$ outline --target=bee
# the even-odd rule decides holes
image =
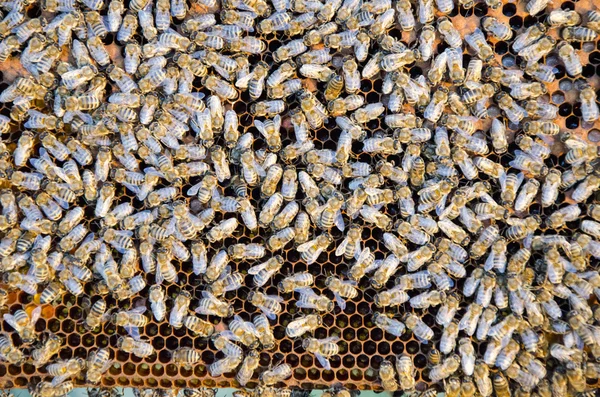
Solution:
[[[208,368],[211,376],[216,377],[220,375],[234,371],[242,361],[241,351],[239,356],[235,356],[229,355],[211,364]]]
[[[2,360],[14,365],[20,365],[25,359],[24,353],[14,346],[12,340],[8,337],[0,334],[0,357]]]
[[[598,33],[595,31],[587,27],[575,26],[570,26],[564,28],[561,33],[562,39],[567,41],[574,42],[580,42],[593,41],[598,38]]]
[[[89,312],[84,322],[85,328],[92,330],[100,326],[106,322],[109,318],[109,314],[107,312],[107,305],[105,299],[100,299],[93,304],[93,305],[88,301]]]
[[[286,363],[282,363],[264,372],[260,376],[260,380],[262,384],[266,386],[270,386],[280,382],[284,381],[292,376],[292,369],[290,365]]]
[[[236,379],[241,386],[245,386],[251,379],[255,371],[258,367],[259,363],[259,355],[255,350],[251,350],[246,356],[243,361],[241,366],[236,375]]]
[[[333,33],[325,36],[324,41],[325,48],[340,49],[353,47],[357,41],[358,30],[348,30],[338,33]]]
[[[304,272],[300,272],[286,277],[278,284],[278,288],[281,292],[286,293],[292,292],[297,289],[309,287],[314,284],[314,277],[310,273]]]
[[[154,354],[155,352],[154,348],[150,343],[135,339],[131,337],[121,337],[117,343],[118,348],[122,350],[127,353],[131,353],[140,358],[148,357]]]
[[[222,240],[232,235],[237,228],[238,222],[236,218],[231,218],[224,220],[212,228],[207,232],[206,236],[209,242],[214,242]]]
[[[411,313],[407,313],[403,319],[404,323],[408,329],[412,331],[415,336],[421,341],[426,344],[430,340],[432,339],[434,334],[432,329],[417,316]]]
[[[269,319],[274,320],[278,314],[282,312],[281,302],[283,302],[283,298],[275,295],[267,295],[262,293],[258,291],[251,291],[248,296],[248,301],[255,306],[261,310]]]
[[[200,299],[198,307],[195,310],[196,313],[207,315],[213,315],[221,317],[230,317],[233,313],[233,307],[227,303],[222,301],[217,298],[211,293],[207,291],[202,291],[202,299]]]
[[[228,248],[228,258],[226,254],[222,260],[216,260],[209,265],[209,270],[207,270],[207,277],[209,280],[213,280],[221,273],[218,270],[223,268],[229,259],[237,260],[242,259],[260,259],[266,254],[266,250],[263,245],[256,243],[249,244],[236,244]],[[216,266],[215,271],[210,271]],[[219,251],[222,253],[225,251]]]
[[[3,317],[6,322],[19,334],[24,343],[29,344],[37,339],[35,328],[35,324],[41,315],[41,305],[32,310],[30,314],[23,310],[17,310],[13,315],[5,313]]]
[[[330,234],[326,232],[305,243],[301,244],[296,248],[298,252],[300,252],[301,258],[306,261],[308,265],[312,264],[317,260],[319,256],[333,241],[333,240]]]
[[[177,329],[183,327],[183,319],[186,315],[189,309],[189,306],[191,302],[191,294],[186,291],[180,291],[180,292],[175,299],[173,307],[169,315],[169,324]],[[153,299],[158,299],[163,298],[159,296]],[[160,292],[164,293],[161,288]],[[159,292],[156,289],[155,292]],[[164,313],[160,313],[164,315]],[[164,303],[164,301],[161,302]]]
[[[306,315],[299,318],[290,322],[286,327],[286,335],[290,338],[296,338],[301,336],[307,333],[313,333],[316,329],[322,325],[322,316],[314,314],[309,314],[311,315]]]
[[[505,41],[509,41],[512,37],[512,31],[508,25],[502,23],[493,17],[487,17],[482,20],[482,28],[488,33],[498,40]]]
[[[143,305],[128,311],[120,311],[112,315],[112,321],[116,326],[120,326],[124,327],[129,334],[135,338],[139,337],[138,327],[144,327],[148,322],[148,318],[142,314],[147,310]]]
[[[405,332],[406,326],[402,322],[395,319],[391,318],[384,314],[376,312],[373,316],[373,320],[375,324],[380,328],[384,330],[392,335],[399,337]]]
[[[432,368],[430,374],[432,381],[436,382],[449,377],[454,374],[460,365],[460,358],[457,354],[453,354],[446,358],[442,363],[437,365]]]
[[[342,280],[334,276],[329,276],[325,282],[326,287],[333,292],[336,301],[339,307],[343,310],[345,310],[346,304],[344,298],[352,299],[358,296],[357,284],[355,281],[347,280]]]
[[[183,325],[195,334],[201,337],[208,337],[215,333],[215,329],[214,325],[195,316],[184,316],[183,319]]]
[[[600,112],[597,104],[596,103],[596,94],[591,86],[585,86],[580,92],[579,96],[581,103],[581,111],[582,119],[587,122],[593,122],[599,118]]]
[[[394,392],[398,390],[399,386],[396,380],[396,371],[394,367],[390,361],[384,360],[380,365],[379,371],[379,375],[383,389],[389,392]]]
[[[276,344],[275,336],[274,335],[268,319],[264,314],[260,314],[253,318],[253,323],[255,328],[258,333],[258,338],[261,344],[265,349],[270,350],[274,348]]]
[[[302,345],[305,350],[306,351],[315,355],[315,356],[324,369],[329,370],[331,369],[329,358],[338,354],[339,352],[339,347],[337,343],[340,338],[335,336],[323,339],[307,338],[302,341]]]

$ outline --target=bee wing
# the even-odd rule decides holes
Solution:
[[[254,124],[255,126],[259,131],[263,137],[268,138],[265,127],[263,122],[259,120],[254,120]]]
[[[344,311],[346,307],[346,303],[344,299],[342,298],[340,294],[336,292],[335,294],[334,292],[334,297],[336,302],[342,311]]]
[[[266,268],[267,264],[267,262],[261,264],[259,264],[252,267],[248,269],[248,274],[252,275],[256,275],[257,274],[262,270]]]
[[[260,306],[260,308],[267,317],[267,318],[271,320],[275,320],[276,318],[276,314],[265,307],[264,306]]]
[[[436,204],[436,213],[439,217],[441,213],[443,213],[446,206],[446,203],[448,195],[446,193],[440,200],[438,204]]]
[[[190,188],[187,190],[186,195],[191,196],[193,196],[197,194],[199,190],[202,186],[202,182],[198,182],[198,183],[194,185]]]
[[[205,94],[200,92],[194,92],[187,94],[193,96],[197,99],[202,100],[205,96]]]
[[[281,303],[284,302],[284,299],[281,297],[277,295],[268,295],[268,297],[276,301],[277,302]]]
[[[159,285],[164,281],[164,277],[160,269],[160,266],[157,265],[156,268],[156,284]]]
[[[330,336],[332,337],[328,337],[321,340],[319,341],[323,344],[324,343],[335,343],[339,341],[341,339],[337,336]]]
[[[296,301],[296,307],[301,308],[309,309],[313,309],[315,307],[311,305],[301,301]],[[300,289],[296,289],[297,292]]]
[[[335,252],[336,257],[337,256],[341,256],[344,254],[346,247],[347,246],[349,242],[348,238],[344,238],[340,244],[337,248]]]
[[[238,88],[242,89],[246,89],[248,86],[250,80],[254,77],[254,73],[250,72],[252,73],[248,73],[247,75],[242,77],[235,82],[235,86]]]
[[[144,172],[145,174],[154,175],[164,179],[165,177],[165,175],[161,172],[156,169],[157,168],[152,167],[148,167],[144,169]]]
[[[224,279],[231,274],[231,265],[230,267],[229,265],[225,267],[217,279],[217,281],[219,281]]]
[[[136,340],[140,340],[140,334],[139,329],[138,327],[130,326],[125,326],[123,327],[132,338]]]
[[[41,306],[37,306],[31,313],[30,318],[30,322],[31,324],[35,324],[40,317],[41,315],[42,308]]]
[[[168,235],[173,235],[177,230],[177,221],[175,217],[172,217],[167,226],[165,229]]]
[[[310,249],[310,248],[313,244],[313,242],[312,240],[298,246],[296,249],[299,252],[305,252]]]
[[[345,230],[345,223],[342,214],[340,210],[338,210],[335,216],[334,221],[335,224],[338,229],[342,232]]]
[[[318,258],[323,251],[325,249],[321,248],[319,248],[315,251],[314,255],[307,260],[307,265],[309,265],[315,263]]]
[[[278,133],[280,132],[281,122],[281,118],[279,114],[277,114],[272,121],[273,121],[274,127],[275,132]]]
[[[59,375],[54,377],[51,382],[51,384],[53,387],[57,386],[67,379],[72,375],[69,374],[62,374],[64,375]]]
[[[358,260],[361,255],[362,255],[363,251],[360,245],[360,240],[357,240],[355,244],[356,246],[354,257],[355,260]],[[369,250],[368,252],[370,252],[370,249],[367,247],[366,246],[365,250]]]
[[[207,291],[202,291],[202,296],[203,298],[215,300],[216,298],[213,294]]]
[[[119,230],[118,233],[119,234],[123,236],[132,237],[133,237],[134,233],[133,231],[129,230]]]
[[[4,319],[13,329],[18,330],[19,328],[17,324],[13,315],[6,313],[5,313],[3,317]]]
[[[128,311],[128,313],[135,314],[142,314],[146,312],[146,307],[144,306],[139,306],[135,308]]]
[[[381,191],[381,189],[369,187],[368,187],[364,189],[365,193],[366,193],[370,196],[376,195],[380,193]]]
[[[329,360],[317,352],[316,354],[315,352],[315,356],[319,362],[323,367],[326,370],[331,370],[331,366]]]
[[[219,333],[219,336],[221,336],[229,340],[237,341],[241,341],[240,340],[232,331],[228,330],[224,330]]]
[[[316,295],[316,294],[311,288],[305,287],[303,288],[299,288],[295,289],[295,291],[301,294],[305,294],[311,296]],[[297,303],[299,303],[298,301]]]

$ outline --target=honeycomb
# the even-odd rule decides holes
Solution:
[[[319,294],[334,298],[324,283],[329,275],[343,273],[347,268],[345,261],[333,253],[345,235],[333,227],[331,233],[336,242],[312,264],[307,265],[293,247],[279,252],[284,258],[284,266],[262,289],[263,293],[281,296],[285,301],[272,330],[278,343],[273,351],[260,351],[260,362],[252,380],[245,386],[252,389],[259,385],[258,375],[276,363],[285,362],[293,368],[293,376],[278,386],[305,389],[324,389],[340,383],[350,388],[365,390],[381,390],[378,372],[382,362],[403,353],[410,355],[416,368],[417,391],[425,391],[430,385],[428,355],[432,347],[438,346],[442,331],[435,321],[438,308],[412,309],[407,301],[397,309],[387,311],[399,316],[407,312],[418,313],[436,335],[428,344],[421,343],[410,331],[398,338],[376,327],[371,317],[375,309],[373,298],[377,292],[366,277],[359,284],[359,296],[348,301],[344,312],[338,308],[322,316],[323,324],[313,333],[316,339],[339,336],[339,354],[330,359],[332,370],[324,370],[314,356],[304,351],[301,340],[286,337],[285,327],[302,312],[294,305],[293,293],[281,294],[276,287],[287,274],[307,271],[315,276],[314,288]],[[141,338],[150,342],[157,353],[143,359],[115,347],[123,333],[110,321],[90,332],[83,325],[85,314],[83,297],[95,295],[94,285],[87,283],[82,297],[66,293],[56,304],[43,306],[41,317],[34,326],[37,333],[50,332],[64,338],[64,346],[58,354],[58,359],[85,358],[98,348],[110,348],[113,363],[100,381],[102,387],[164,388],[239,387],[234,371],[217,377],[210,377],[208,366],[223,356],[208,338],[198,338],[184,327],[175,330],[165,321],[158,323],[150,315],[150,322],[140,329]],[[479,1],[471,8],[456,7],[449,17],[462,34],[472,32],[483,16],[491,16],[509,24],[515,35],[545,18],[554,9],[574,10],[583,15],[595,6],[590,0],[551,3],[535,17],[528,15],[524,2],[505,2],[496,10]],[[541,98],[559,107],[559,118],[555,120],[562,131],[569,131],[593,143],[600,142],[600,126],[582,122],[576,79],[569,77],[554,52],[542,60],[555,68],[556,81],[547,85],[548,93]],[[0,362],[0,385],[4,388],[24,388],[48,378],[47,369],[28,362],[18,365]],[[194,296],[191,307],[195,307],[205,286],[193,273],[190,261],[176,263],[179,282],[166,284],[167,314],[171,309],[175,298],[183,288]],[[235,270],[245,275],[244,285],[236,291],[226,293],[225,298],[245,321],[250,321],[260,311],[247,300],[252,289],[252,276],[246,273],[254,262],[231,262]],[[594,87],[600,87],[600,43],[596,41],[573,44],[584,66],[582,76]],[[239,115],[240,133],[256,132],[248,92],[244,90],[238,99],[225,105]],[[311,133],[317,149],[335,149],[341,132],[332,117],[325,125]],[[206,246],[213,253],[237,243],[265,243],[265,236],[254,233],[241,225],[230,238]],[[260,60],[273,65],[272,52],[290,40],[289,36],[281,34],[254,34],[267,42],[267,52],[248,57],[252,66]],[[508,68],[523,63],[509,43],[491,38],[496,63]],[[388,251],[383,244],[383,230],[365,225],[361,242],[381,259]],[[16,56],[0,64],[0,91],[5,90],[17,77],[26,75]],[[382,93],[382,79],[361,79],[359,94],[365,97],[367,103],[385,102],[388,98]],[[172,364],[172,351],[182,347],[192,347],[201,351],[202,363],[188,367]],[[10,291],[6,311],[12,313],[20,309],[35,306],[34,296],[21,291]],[[511,141],[519,126],[508,124],[509,151],[501,155],[491,153],[486,157],[507,167],[517,146]],[[545,208],[536,203],[529,207],[528,213],[544,217],[572,202],[561,192],[555,205]],[[143,293],[130,299],[117,300],[109,294],[104,297],[108,307],[133,308],[147,303]],[[563,171],[569,168],[561,145],[557,141],[545,165]],[[145,208],[129,190],[117,184],[116,204],[129,202],[138,210]],[[417,42],[416,31],[405,32],[395,25],[388,33],[411,46]],[[121,62],[123,51],[110,32],[103,41],[114,59]],[[283,116],[282,147],[292,144],[294,135],[288,116]],[[200,202],[183,194],[193,185],[185,182],[178,190],[194,214],[201,210]],[[15,124],[3,140],[10,148],[14,147],[24,126]],[[352,160],[374,164],[378,159],[353,146]],[[387,128],[381,117],[367,123],[365,129],[370,136]],[[103,227],[86,208],[86,225],[89,232],[99,233]],[[27,7],[27,17],[52,16],[35,3]],[[426,63],[417,62],[408,70],[413,78],[426,73]],[[316,93],[324,85],[309,79],[303,79],[303,87]],[[2,332],[11,335],[16,346],[21,340],[6,321],[1,324]],[[577,222],[570,222],[559,232],[567,237],[578,230]],[[226,329],[227,320],[209,316],[217,331]],[[263,203],[258,189],[252,189],[252,200],[256,208]],[[198,78],[193,83],[196,91],[211,95]],[[88,386],[84,373],[73,379],[76,386]],[[394,217],[399,210],[393,206],[387,206],[384,213]],[[479,265],[471,259],[466,264],[467,274]],[[484,354],[486,342],[475,343],[477,353]],[[10,116],[11,107],[3,104],[0,115]],[[489,129],[488,121],[478,121],[477,129]],[[230,216],[216,212],[215,224]],[[288,108],[298,107],[298,100],[292,99],[287,102]],[[464,66],[473,57],[463,50]],[[400,156],[387,156],[388,161],[402,162]],[[148,286],[154,283],[154,276],[148,273],[146,279]],[[181,30],[182,20],[173,20],[174,28]],[[145,39],[138,33],[133,38],[144,44]],[[514,253],[520,247],[509,244],[509,252]],[[407,270],[401,265],[396,275],[406,274]],[[345,185],[341,192],[348,196],[351,192]],[[464,280],[459,280],[455,289],[462,289]],[[598,264],[593,257],[590,263],[595,270]],[[554,37],[559,34],[556,28],[548,33]],[[536,252],[532,261],[542,257]],[[562,311],[569,309],[565,302]],[[553,138],[544,137],[551,144]],[[596,386],[589,380],[589,387]]]

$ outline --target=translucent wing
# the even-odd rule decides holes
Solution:
[[[259,272],[267,267],[267,262],[257,265],[254,266],[248,269],[248,274],[253,275],[255,275],[259,273]]]
[[[309,296],[315,296],[316,294],[311,288],[303,287],[305,288],[300,288],[296,289],[297,292],[301,294],[305,294]]]
[[[146,307],[144,306],[139,306],[135,308],[128,311],[128,313],[137,314],[142,314],[146,312]]]
[[[240,340],[232,331],[228,330],[224,330],[219,333],[219,336],[221,336],[229,340],[238,341]]]
[[[357,240],[356,243],[356,248],[354,256],[355,261],[356,260],[358,260],[358,259],[361,255],[363,251],[361,248],[360,244],[360,240]],[[370,250],[367,246],[364,250],[369,249],[369,253],[370,251]]]
[[[268,318],[271,320],[275,320],[276,318],[276,314],[265,307],[263,306],[260,307],[260,308],[267,317]]]
[[[313,309],[314,307],[313,305],[300,301],[296,301],[296,306],[299,308]],[[296,291],[298,291],[297,289]]]
[[[165,178],[165,176],[164,174],[153,167],[148,167],[144,169],[144,173],[146,174],[153,175],[157,176],[161,178]]]
[[[281,123],[281,118],[279,114],[274,117],[273,122],[275,128],[275,132],[278,133],[280,131]]]
[[[254,124],[255,126],[264,137],[267,138],[266,130],[263,122],[259,120],[254,120]]]
[[[6,313],[5,313],[3,317],[4,319],[13,329],[18,330],[19,328],[17,324],[13,315]]]
[[[298,246],[296,249],[299,252],[305,252],[310,249],[310,247],[314,244],[312,240]]]
[[[198,183],[194,185],[190,188],[187,190],[186,195],[191,196],[197,195],[197,194],[199,190],[202,186],[202,182],[198,182]]]
[[[268,295],[268,297],[276,301],[277,302],[281,303],[284,302],[284,299],[281,297],[277,295]]]
[[[139,329],[138,327],[130,326],[125,326],[123,327],[127,332],[133,339],[138,340],[140,339],[140,334]]]
[[[248,86],[249,82],[254,76],[254,74],[252,73],[248,73],[247,75],[240,78],[235,82],[235,86],[238,88],[242,89],[246,89]]]
[[[347,246],[349,242],[348,238],[344,238],[340,244],[337,248],[335,252],[336,257],[337,256],[341,256],[344,254],[346,247]]]
[[[346,303],[344,299],[338,293],[334,293],[334,297],[336,302],[342,311],[344,311],[346,307]]]
[[[323,368],[327,370],[331,370],[331,366],[329,360],[323,356],[319,353],[315,353],[315,356],[319,362],[323,367]]]
[[[338,210],[335,216],[334,221],[335,224],[338,229],[342,232],[345,230],[345,223],[342,214],[340,210]]]
[[[31,318],[30,322],[31,324],[35,324],[40,317],[41,315],[42,308],[41,306],[37,306],[32,312],[30,316]]]
[[[307,260],[307,264],[309,265],[315,263],[318,258],[323,251],[323,248],[319,248],[315,251],[314,255]]]
[[[163,280],[164,282],[164,277],[160,269],[160,266],[157,265],[156,268],[156,284],[162,284]]]
[[[207,291],[202,291],[202,297],[208,299],[216,299],[214,295],[211,293]]]

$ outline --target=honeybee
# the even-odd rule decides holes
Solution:
[[[404,332],[406,328],[404,324],[401,321],[391,318],[387,315],[382,313],[376,312],[373,316],[373,320],[375,324],[380,328],[394,336],[400,337]]]
[[[339,353],[339,347],[337,343],[340,338],[335,336],[323,339],[307,338],[302,341],[302,345],[305,350],[310,353],[314,354],[317,359],[324,369],[329,370],[331,369],[329,358]]]
[[[59,353],[63,345],[63,339],[53,334],[49,334],[41,347],[37,348],[32,351],[31,356],[33,360],[34,365],[38,366],[42,366],[50,361],[53,356]]]
[[[3,316],[4,319],[19,335],[25,344],[31,343],[37,339],[35,328],[35,324],[40,317],[41,313],[41,306],[37,306],[29,313],[23,309],[17,310],[13,315],[6,313]]]
[[[292,369],[290,365],[286,363],[284,363],[276,366],[271,369],[266,371],[261,374],[260,379],[261,383],[267,386],[273,385],[279,382],[282,382],[292,376]]]
[[[399,386],[396,380],[396,371],[393,365],[390,361],[385,360],[380,364],[379,375],[381,382],[382,386],[385,390],[390,392],[394,392],[398,390]]]
[[[87,369],[86,376],[86,380],[94,384],[99,382],[102,376],[108,369],[112,364],[112,360],[110,360],[110,350],[103,348],[102,349],[98,349],[89,353],[86,365]]]
[[[243,361],[241,366],[236,375],[236,379],[240,384],[241,386],[245,386],[251,379],[255,371],[258,367],[259,363],[259,358],[258,354],[255,350],[251,350],[246,356]]]
[[[131,337],[121,337],[116,345],[125,352],[134,354],[136,356],[142,358],[150,356],[156,352],[151,344],[140,340],[136,340]]]
[[[441,380],[447,378],[456,372],[460,365],[460,358],[457,354],[453,354],[447,358],[440,364],[432,368],[430,374],[432,380],[435,379],[434,381],[436,382]]]
[[[181,290],[175,299],[174,304],[169,316],[169,324],[175,328],[180,328],[183,324],[183,317],[187,314],[191,300],[191,295],[189,292]]]
[[[426,343],[433,338],[434,333],[432,329],[418,317],[412,313],[408,313],[403,319],[404,322],[407,328],[411,330],[416,337],[424,343]]]
[[[4,335],[0,335],[0,359],[14,365],[19,365],[25,360],[25,355],[19,349],[14,346],[12,340],[8,337]]]
[[[220,375],[234,371],[242,361],[242,355],[241,351],[239,356],[234,356],[228,355],[224,358],[214,362],[208,367],[210,375],[214,377],[220,376]]]
[[[112,321],[115,325],[124,327],[124,328],[132,337],[137,338],[139,337],[139,332],[138,327],[144,327],[148,322],[148,318],[142,315],[146,309],[143,305],[128,311],[120,311],[112,315]]]
[[[301,336],[307,333],[313,333],[318,327],[322,325],[322,316],[315,314],[310,314],[299,318],[290,322],[286,327],[286,335],[290,338],[296,338]]]
[[[265,349],[270,350],[276,346],[276,342],[274,334],[268,319],[264,314],[260,314],[253,318],[253,323],[258,333],[258,338],[261,344]]]

